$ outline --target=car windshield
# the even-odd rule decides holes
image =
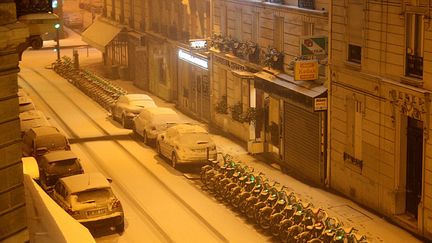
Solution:
[[[65,138],[61,135],[59,134],[55,134],[53,135],[49,135],[37,138],[36,140],[37,148],[45,147],[48,149],[57,148],[66,147],[67,143]]]
[[[207,142],[211,140],[211,139],[208,133],[199,132],[196,132],[192,133],[184,133],[180,135],[179,140],[181,143],[190,144],[194,144],[200,141],[205,142]]]
[[[153,107],[155,106],[153,101],[151,100],[133,100],[129,103],[132,105],[140,107]]]
[[[63,160],[52,162],[49,163],[50,167],[77,167],[78,169],[79,165],[76,163],[76,159],[65,159],[67,160]]]
[[[155,120],[154,121],[155,124],[161,125],[169,123],[180,123],[181,119],[179,118],[177,114],[164,114],[166,115],[161,115],[157,116]]]
[[[75,193],[77,197],[77,202],[81,203],[94,202],[99,203],[103,203],[110,199],[112,194],[112,192],[110,188],[103,188],[99,189],[96,189],[79,192]]]

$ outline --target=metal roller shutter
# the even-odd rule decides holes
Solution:
[[[284,101],[284,162],[288,169],[293,170],[296,174],[321,185],[322,177],[320,162],[321,161],[320,154],[320,144],[321,138],[319,113],[315,113]]]

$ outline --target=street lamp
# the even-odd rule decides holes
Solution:
[[[60,51],[59,36],[60,23],[56,23],[54,26],[54,27],[56,30],[56,45],[57,59],[59,62],[60,58]]]

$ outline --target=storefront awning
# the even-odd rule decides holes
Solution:
[[[90,45],[94,47],[102,52],[105,52],[105,46],[107,46],[119,33],[122,29],[119,27],[110,24],[99,19],[95,19],[97,20],[85,30],[82,34],[82,40]]]
[[[272,74],[265,71],[260,71],[262,72],[255,73],[255,87],[264,91],[271,94],[276,94],[282,98],[302,104],[308,107],[313,107],[313,99],[318,97],[322,97],[326,95],[327,88],[320,84],[312,83],[308,81],[310,85],[301,85],[279,78]]]

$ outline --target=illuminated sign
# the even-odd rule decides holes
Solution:
[[[314,80],[318,79],[318,62],[315,60],[309,60],[305,61],[296,61],[295,63],[295,67],[294,71],[295,71],[294,79],[298,81]]]
[[[208,68],[208,61],[204,59],[197,57],[194,56],[189,53],[186,52],[182,50],[179,50],[178,53],[178,57],[181,59],[196,65],[202,67],[206,69]]]
[[[207,48],[207,40],[203,39],[192,39],[194,40],[189,40],[190,49],[193,50],[206,50]]]

